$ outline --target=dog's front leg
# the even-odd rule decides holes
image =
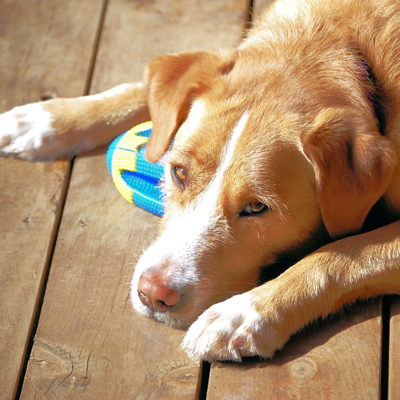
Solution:
[[[290,336],[318,317],[324,317],[340,308],[344,304],[359,298],[365,298],[379,294],[390,293],[400,293],[400,221],[366,234],[341,240],[326,246],[305,258],[274,280],[243,294],[237,295],[221,303],[216,304],[203,313],[190,328],[184,340],[183,345],[189,355],[196,359],[241,361],[241,357],[258,355],[262,357],[269,358],[289,340]]]
[[[59,98],[39,103],[35,103],[17,107],[12,110],[0,115],[0,155],[29,160],[52,160],[62,157],[71,156],[79,152],[86,151],[107,143],[119,134],[139,123],[149,119],[145,88],[140,82],[136,84],[123,84],[100,94],[75,98]]]

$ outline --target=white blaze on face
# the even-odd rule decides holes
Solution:
[[[203,119],[206,112],[206,107],[205,103],[201,100],[196,100],[191,107],[188,117],[183,123],[179,129],[179,135],[187,141],[191,139],[189,138],[196,133],[198,127]]]
[[[199,272],[197,261],[203,249],[210,246],[206,242],[209,238],[209,234],[213,232],[219,217],[217,205],[224,178],[225,172],[231,163],[239,138],[244,130],[249,116],[248,112],[245,112],[236,124],[228,141],[222,153],[220,164],[213,178],[202,193],[193,201],[186,205],[185,209],[169,219],[162,234],[143,254],[136,267],[132,282],[132,299],[135,309],[144,314],[148,314],[149,310],[141,303],[137,294],[137,288],[140,276],[145,271],[164,261],[169,263],[168,269],[164,272],[171,288],[178,291],[183,289],[187,286],[195,286],[199,279]]]

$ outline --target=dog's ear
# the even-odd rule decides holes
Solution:
[[[146,82],[149,108],[153,123],[153,130],[146,149],[146,158],[151,162],[157,162],[168,149],[177,130],[189,111],[191,100],[208,88],[219,75],[225,74],[232,69],[235,61],[234,54],[227,54],[202,51],[187,52],[171,55],[165,55],[158,57],[149,63],[146,73]]]
[[[302,138],[304,152],[314,166],[317,189],[317,193],[324,223],[329,233],[334,239],[357,232],[361,229],[367,215],[372,207],[383,194],[389,183],[397,160],[389,139],[380,135],[373,118],[366,117],[351,109],[328,108],[320,112],[311,131]]]

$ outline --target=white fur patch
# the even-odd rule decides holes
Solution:
[[[200,124],[205,114],[206,107],[202,100],[195,100],[190,110],[188,117],[179,129],[179,135],[185,138],[185,140],[190,140],[190,137],[195,133],[197,128]]]
[[[224,173],[229,165],[231,164],[233,155],[237,145],[239,139],[245,128],[247,121],[249,117],[249,113],[246,111],[241,117],[233,130],[231,137],[228,142],[226,146],[222,155],[221,165],[218,169],[215,179],[222,183]]]
[[[194,324],[189,329],[185,337],[181,347],[187,352],[190,357],[197,360],[204,359],[209,361],[220,360],[230,360],[241,362],[243,356],[247,356],[262,355],[261,350],[259,347],[259,336],[263,335],[263,320],[252,304],[250,293],[244,293],[233,297],[220,303],[215,304],[202,314]]]
[[[216,206],[219,198],[225,172],[232,161],[233,155],[240,137],[244,129],[249,116],[246,111],[242,116],[234,128],[230,137],[222,153],[220,164],[216,172],[214,177],[205,190],[198,197],[193,204],[188,204],[180,217],[186,227],[184,232],[188,233],[190,240],[193,244],[200,243],[207,231],[215,226],[215,222],[218,218]],[[169,225],[176,225],[175,219],[169,221]]]
[[[297,18],[300,13],[300,6],[295,2],[291,2],[277,1],[277,2],[273,4],[272,9],[277,15],[285,18],[293,20]]]
[[[206,293],[206,288],[202,286],[202,290],[197,292],[195,296],[191,296],[190,310],[183,316],[174,316],[174,320],[170,320],[169,313],[158,313],[150,310],[142,304],[137,294],[137,288],[140,277],[145,271],[158,265],[164,258],[168,263],[167,271],[162,272],[167,275],[170,288],[180,291],[188,287],[197,287],[199,280],[199,272],[198,260],[204,250],[210,246],[209,239],[210,233],[215,232],[218,219],[217,204],[225,172],[231,162],[238,141],[245,127],[249,115],[246,111],[236,125],[223,151],[220,164],[213,179],[203,192],[191,203],[186,205],[185,209],[181,212],[169,219],[167,224],[162,234],[144,253],[137,264],[132,281],[132,301],[135,309],[146,316],[150,314],[157,319],[170,324],[180,326],[189,325],[202,309],[202,298],[200,292]]]
[[[35,103],[14,108],[13,110],[0,115],[0,154],[4,156],[22,158],[30,160],[38,158],[38,154],[41,154],[44,140],[54,135],[54,131],[52,127],[52,115],[43,109],[42,103]],[[49,154],[49,158],[52,158],[52,154]],[[45,150],[42,154],[46,154]]]

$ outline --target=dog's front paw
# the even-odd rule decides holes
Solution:
[[[54,157],[50,143],[55,131],[52,127],[52,114],[45,110],[42,103],[34,103],[15,108],[3,114],[0,114],[0,155],[4,156],[29,160],[48,159],[53,159]]]
[[[231,360],[241,362],[242,357],[253,356],[261,356],[267,358],[271,357],[276,349],[277,342],[275,340],[276,332],[256,310],[252,302],[250,293],[245,293],[233,297],[223,302],[215,304],[202,314],[195,323],[191,326],[186,335],[182,344],[182,348],[185,349],[189,356],[194,359],[204,359],[209,361],[220,360]]]

